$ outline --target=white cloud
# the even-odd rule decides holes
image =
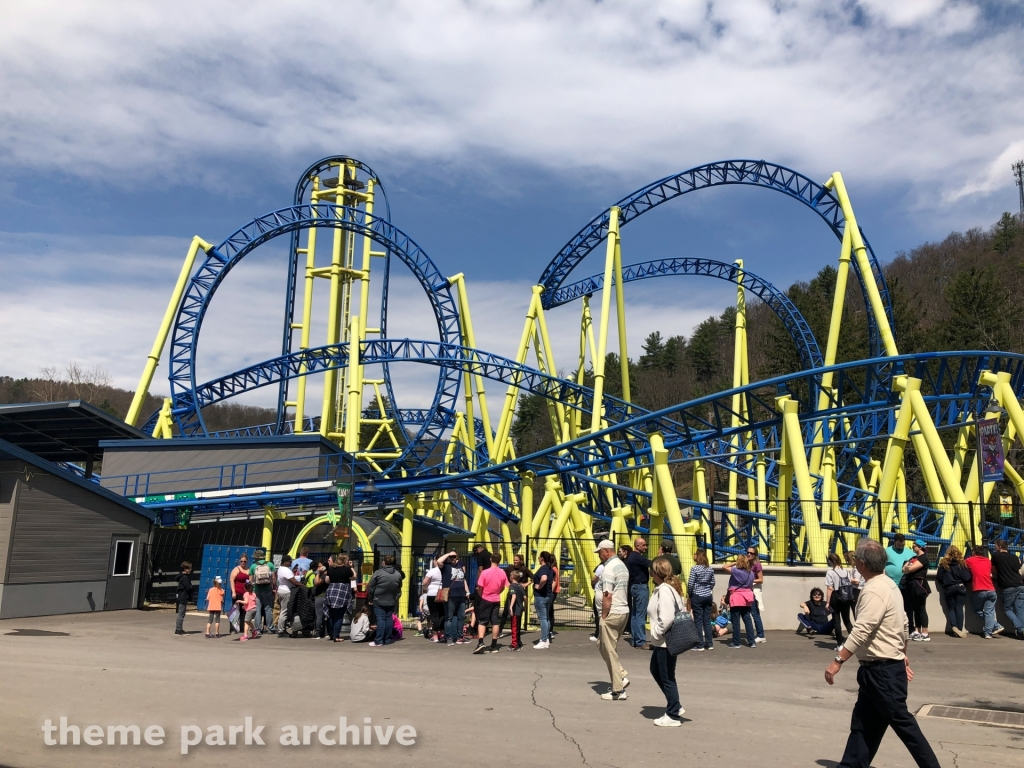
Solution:
[[[317,10],[292,4],[231,0],[219,3],[35,3],[6,5],[0,30],[1,152],[6,164],[26,168],[56,168],[112,180],[162,178],[221,186],[217,163],[225,158],[274,160],[341,150],[372,160],[382,155],[469,165],[508,160],[564,169],[596,169],[643,179],[698,162],[740,155],[780,160],[819,176],[838,168],[862,183],[907,183],[925,205],[942,201],[1017,140],[1024,120],[1019,25],[989,28],[973,3],[937,0],[860,0],[861,21],[854,5],[826,5],[808,0],[740,0],[728,3],[649,1],[534,3],[526,0],[350,3]]]

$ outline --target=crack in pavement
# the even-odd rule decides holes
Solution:
[[[948,752],[953,755],[953,762],[954,768],[959,768],[958,759],[958,754],[947,746],[948,742],[943,742],[939,741],[938,744],[943,750]]]
[[[959,742],[936,741],[941,749],[948,752],[953,755],[953,762],[954,768],[960,768],[958,761],[959,757],[958,753],[951,749],[946,745],[953,744],[961,747],[966,746],[993,746],[990,744],[967,744]],[[989,761],[973,758],[974,762],[982,763],[987,765],[1002,766],[1006,763],[996,763]]]
[[[561,729],[557,725],[555,716],[551,709],[543,705],[539,704],[536,698],[537,686],[543,676],[538,672],[533,684],[531,691],[531,698],[533,705],[547,712],[550,716],[553,729],[563,736],[564,739],[574,745],[579,753],[583,764],[589,766],[586,758],[581,746],[576,740]]]

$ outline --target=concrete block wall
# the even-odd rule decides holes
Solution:
[[[796,630],[800,603],[808,600],[811,588],[818,587],[824,591],[825,576],[827,569],[807,566],[780,566],[764,565],[764,573],[762,621],[766,630]],[[927,601],[927,608],[931,633],[942,634],[947,628],[945,605],[936,587],[933,570],[929,576],[929,583],[933,590]],[[965,609],[967,630],[980,635],[982,621],[973,613],[969,594]],[[726,591],[729,577],[727,572],[716,566],[716,587],[714,596],[716,603]],[[1012,624],[1003,612],[1000,598],[997,602],[997,620],[1012,633]]]

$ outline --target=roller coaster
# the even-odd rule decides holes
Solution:
[[[172,479],[147,479],[124,492],[159,510],[188,506],[195,513],[263,510],[267,532],[284,509],[330,504],[334,480],[352,480],[357,509],[391,509],[406,550],[418,519],[513,555],[530,540],[563,540],[572,563],[592,569],[594,534],[674,536],[685,565],[694,551],[681,540],[700,536],[722,557],[756,542],[772,561],[822,565],[830,552],[848,549],[862,535],[912,534],[940,548],[1004,536],[1019,549],[1024,532],[986,520],[982,510],[997,486],[980,462],[976,425],[997,423],[1006,453],[1023,427],[1024,356],[1007,352],[969,351],[900,355],[892,305],[881,267],[857,221],[841,174],[835,173],[822,183],[764,160],[732,160],[706,164],[657,181],[625,197],[588,222],[556,253],[534,286],[515,358],[503,357],[477,348],[465,275],[447,276],[412,238],[393,224],[384,184],[368,165],[350,157],[332,155],[302,173],[291,206],[257,217],[216,245],[194,237],[126,419],[162,439],[320,434],[340,448],[317,483],[254,487],[234,472],[205,491],[176,499]],[[788,295],[737,263],[679,257],[623,265],[622,229],[645,213],[684,195],[725,185],[746,185],[783,194],[818,215],[838,238],[837,284],[824,348]],[[654,412],[631,401],[624,286],[637,280],[710,277],[736,286],[732,389]],[[215,294],[234,267],[259,247],[287,237],[287,274],[280,356],[210,380],[196,378],[200,331]],[[750,297],[773,310],[796,346],[802,369],[770,380],[750,381],[747,358],[746,305]],[[387,330],[392,269],[405,267],[422,287],[433,315],[436,339],[390,338]],[[202,409],[263,387],[277,388],[277,421],[227,433],[209,430]],[[511,436],[519,401],[526,393],[544,398],[552,432],[553,447],[518,457]],[[836,364],[849,279],[858,281],[863,296],[871,358]],[[571,378],[558,375],[547,311],[574,302],[579,304],[578,353]],[[429,408],[403,408],[392,370],[405,363],[433,366],[438,376]],[[147,419],[141,411],[168,341],[170,397]],[[916,504],[907,499],[906,461],[912,451],[930,497]],[[604,251],[604,272],[580,279],[575,271],[589,254]],[[708,468],[728,473],[725,499],[708,492]],[[487,403],[486,382],[506,388],[495,420]],[[1024,478],[1006,461],[1005,478],[1024,499]],[[680,498],[678,477],[689,472],[690,498]],[[314,316],[314,296],[327,292],[326,312]],[[304,531],[334,518],[330,512],[312,519]],[[607,393],[609,377],[618,377],[619,398]],[[617,354],[619,370],[606,370],[611,350]],[[619,345],[608,345],[613,324]]]

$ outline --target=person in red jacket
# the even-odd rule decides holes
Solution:
[[[1000,634],[1004,628],[995,620],[995,613],[996,595],[991,575],[992,565],[989,559],[987,549],[983,546],[973,546],[973,555],[964,561],[972,574],[972,590],[971,597],[973,610],[983,620],[984,624],[982,635],[984,639],[990,639],[995,635]]]

